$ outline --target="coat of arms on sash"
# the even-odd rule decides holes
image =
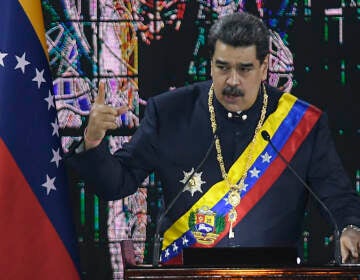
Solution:
[[[225,217],[218,215],[214,211],[210,210],[208,206],[204,206],[199,209],[190,213],[188,223],[189,223],[189,227],[194,236],[199,244],[208,245],[212,245],[219,235],[225,228]]]

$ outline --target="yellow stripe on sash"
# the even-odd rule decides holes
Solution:
[[[165,231],[162,249],[168,247],[171,243],[180,238],[183,234],[189,230],[188,223],[190,213],[200,208],[205,205],[211,209],[214,206],[224,197],[229,190],[227,183],[223,180],[215,184],[182,216],[167,230]],[[279,100],[279,104],[277,110],[269,116],[263,125],[262,130],[265,130],[272,136],[286,117],[293,106],[297,99],[296,97],[288,93],[284,93]],[[244,171],[250,148],[249,145],[231,167],[228,173],[228,177],[231,184],[237,183]],[[256,145],[253,150],[253,155],[250,164],[247,166],[251,166],[260,155],[267,145],[268,143],[262,139],[262,135],[259,132],[255,139]]]

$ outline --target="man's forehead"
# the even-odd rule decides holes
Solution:
[[[254,45],[248,46],[233,46],[219,42],[218,43],[212,57],[213,62],[233,64],[235,65],[241,64],[242,66],[246,66],[246,64],[250,64],[255,65],[257,64],[256,48]]]

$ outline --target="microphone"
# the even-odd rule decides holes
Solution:
[[[310,187],[299,175],[294,169],[291,165],[289,161],[287,161],[283,155],[277,149],[272,142],[269,133],[265,130],[261,131],[261,135],[265,141],[267,141],[276,153],[280,158],[286,165],[286,166],[299,181],[308,191],[311,195],[325,211],[328,215],[334,228],[334,256],[335,264],[340,266],[342,262],[341,258],[340,243],[340,234],[338,226],[336,221],[331,211],[330,210],[324,203],[314,192]]]
[[[202,160],[197,166],[185,182],[184,184],[184,188],[181,189],[173,199],[165,210],[159,217],[157,221],[156,229],[154,237],[153,256],[152,263],[155,267],[159,266],[161,240],[160,231],[161,226],[164,219],[167,214],[171,209],[184,191],[184,189],[188,183],[192,178],[197,171],[201,168],[209,156],[212,149],[218,136],[217,135],[215,131],[214,136],[214,137],[205,155]]]

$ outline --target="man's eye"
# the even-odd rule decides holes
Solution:
[[[222,71],[225,71],[229,69],[230,68],[224,65],[217,65],[217,68]]]
[[[243,72],[247,72],[251,71],[251,68],[245,67],[240,67],[240,71]]]

